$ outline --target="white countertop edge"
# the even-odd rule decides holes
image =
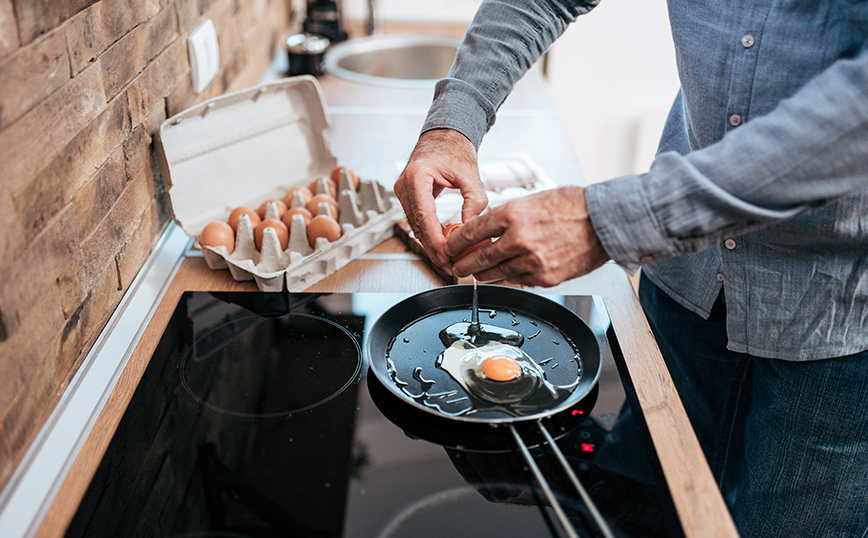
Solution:
[[[18,466],[0,497],[0,535],[4,538],[27,538],[34,535],[77,456],[80,449],[118,380],[147,325],[181,264],[190,239],[175,223],[170,221],[150,256],[134,280],[66,390],[57,406]]]

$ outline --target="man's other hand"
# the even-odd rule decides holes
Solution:
[[[450,235],[445,250],[448,255],[458,254],[471,245],[490,237],[498,239],[457,261],[451,269],[454,275],[461,277],[473,274],[481,281],[505,280],[524,285],[549,287],[590,272],[599,267],[609,259],[591,224],[582,187],[564,187],[534,194],[491,209],[483,215],[465,221],[465,225]]]

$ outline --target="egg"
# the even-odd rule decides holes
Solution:
[[[298,191],[302,193],[303,200],[305,205],[309,202],[313,195],[312,191],[308,187],[302,186],[296,186],[289,189],[285,196],[283,200],[286,207],[290,208],[292,207],[293,197],[294,193]]]
[[[330,242],[337,240],[341,235],[341,228],[337,221],[327,215],[316,215],[310,222],[308,226],[308,236],[311,246],[316,246],[316,240],[321,237],[325,237]]]
[[[337,195],[337,184],[329,177],[321,177],[310,184],[309,190],[315,195],[322,194],[326,194],[330,195],[332,199],[336,199]]]
[[[303,215],[304,222],[306,226],[309,224],[313,217],[313,215],[307,209],[302,207],[292,208],[285,213],[281,219],[282,221],[288,228],[291,227],[292,217],[297,214]]]
[[[330,178],[335,184],[339,184],[340,175],[341,171],[346,170],[353,185],[354,189],[358,190],[359,185],[360,181],[354,172],[348,168],[341,166],[337,166],[331,173]]]
[[[280,218],[287,211],[287,207],[285,203],[281,200],[271,199],[266,201],[261,204],[258,210],[258,214],[261,219],[264,220],[266,219],[266,214],[267,208],[270,203],[274,203],[276,205],[278,213],[277,217]]]
[[[457,255],[451,258],[453,262],[455,262],[465,257],[474,252],[484,245],[492,243],[491,237],[479,242],[479,243],[472,245]],[[454,223],[445,227],[443,231],[445,237],[447,237],[456,230],[464,225],[461,223]]]
[[[445,371],[463,387],[471,395],[481,400],[497,404],[515,404],[538,396],[541,388],[548,385],[541,367],[521,349],[512,345],[495,342],[488,342],[481,346],[477,346],[466,340],[459,340],[454,342],[442,353],[438,356],[436,366]],[[544,394],[551,392],[543,389]]]
[[[254,238],[257,250],[261,250],[265,228],[271,228],[276,232],[281,248],[286,249],[287,247],[289,234],[286,225],[279,220],[273,219],[266,219],[259,224],[254,231]]]
[[[237,226],[239,218],[243,213],[249,216],[251,226],[255,229],[260,223],[262,219],[259,217],[258,213],[247,207],[238,207],[231,212],[228,219],[228,223],[232,230],[237,233]]]
[[[317,194],[311,198],[307,205],[308,211],[315,217],[318,213],[318,208],[320,203],[324,203],[328,204],[331,210],[331,216],[336,219],[338,216],[338,206],[335,200],[326,194]]]
[[[222,246],[226,248],[230,255],[234,250],[235,242],[235,234],[231,226],[227,222],[218,221],[209,223],[202,231],[199,238],[200,246],[218,247]]]

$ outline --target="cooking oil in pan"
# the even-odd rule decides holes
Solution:
[[[475,346],[480,347],[490,343],[500,343],[518,347],[522,345],[524,341],[524,336],[519,332],[514,330],[486,324],[480,324],[474,329],[473,322],[463,322],[455,323],[445,328],[439,333],[439,337],[444,346],[448,347],[457,342],[467,342]]]
[[[387,369],[393,383],[406,395],[418,404],[436,409],[450,417],[483,413],[490,416],[492,412],[516,417],[532,415],[553,407],[568,397],[578,385],[581,375],[581,360],[572,343],[561,333],[557,331],[567,345],[559,354],[559,360],[563,361],[571,351],[569,363],[573,363],[574,376],[555,376],[560,382],[551,382],[547,373],[558,366],[558,362],[547,356],[538,362],[521,348],[527,339],[532,339],[540,334],[539,324],[530,318],[526,326],[534,332],[527,337],[517,330],[479,322],[475,314],[471,319],[451,324],[439,331],[437,336],[444,349],[432,364],[425,360],[403,379],[390,356],[387,361]],[[418,356],[418,350],[411,352],[410,338],[399,334],[389,347],[389,355],[396,351],[395,347],[404,349],[397,354],[405,353]],[[438,370],[446,373],[453,383],[442,378],[439,384],[436,379]],[[515,314],[510,312],[512,328],[520,326]],[[494,319],[497,315],[497,311],[480,309]]]

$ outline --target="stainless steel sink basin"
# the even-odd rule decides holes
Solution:
[[[421,87],[433,85],[436,81],[446,76],[453,62],[460,40],[451,38],[411,35],[385,35],[351,40],[334,46],[327,51],[324,61],[325,71],[346,79],[370,84],[403,87]]]

